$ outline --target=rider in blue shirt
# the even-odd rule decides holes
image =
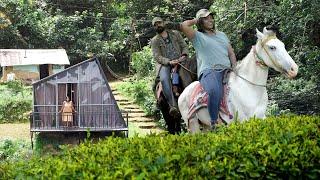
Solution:
[[[216,30],[215,27],[213,14],[209,10],[205,9],[202,9],[197,12],[195,19],[189,20],[184,21],[181,25],[181,30],[188,38],[192,43],[194,47],[196,52],[198,73],[198,77],[200,82],[204,89],[209,95],[208,104],[208,108],[211,120],[212,125],[214,125],[218,119],[219,107],[223,94],[223,84],[222,84],[224,72],[225,72],[226,68],[233,68],[236,64],[236,57],[232,47],[229,40],[226,35],[222,32]],[[196,24],[198,28],[197,32],[191,27]]]

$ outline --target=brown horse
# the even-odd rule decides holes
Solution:
[[[181,130],[181,124],[182,120],[181,119],[181,115],[175,116],[170,115],[169,112],[169,107],[170,107],[163,93],[161,87],[159,90],[160,84],[159,80],[155,80],[157,85],[155,89],[155,92],[157,100],[157,104],[162,114],[167,126],[167,130],[168,130],[170,134],[175,134],[180,132]],[[197,76],[196,73],[197,71],[196,58],[195,56],[193,57],[188,59],[180,63],[179,73],[180,81],[179,89],[180,93],[185,89],[188,85],[197,80]],[[177,101],[177,97],[175,100]]]

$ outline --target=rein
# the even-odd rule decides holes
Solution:
[[[224,65],[218,65],[220,67],[223,67],[223,69],[229,70],[235,73],[235,75],[242,79],[246,81],[250,84],[256,86],[263,87],[267,87],[266,84],[264,85],[257,84],[248,80],[240,75],[233,69]],[[216,66],[218,66],[216,65],[212,68],[215,69]]]
[[[237,72],[231,69],[231,71],[235,73],[236,75],[237,76],[246,81],[252,85],[262,87],[268,87],[266,85],[262,85],[254,83],[248,80],[240,75],[236,73]]]
[[[180,63],[178,63],[181,67],[187,71],[192,74],[197,75],[197,73],[195,73],[190,70],[186,67]]]
[[[256,48],[255,46],[252,46],[252,51],[253,49],[254,56],[257,60],[256,59],[256,64],[260,66],[261,68],[268,69],[269,68],[264,62],[264,61],[261,56],[260,57],[258,53],[257,55]]]
[[[235,75],[242,79],[246,81],[252,85],[262,87],[266,87],[266,85],[262,85],[254,83],[248,80],[237,73],[234,69],[224,66],[225,68],[226,69],[231,71],[235,73]]]

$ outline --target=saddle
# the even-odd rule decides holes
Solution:
[[[196,111],[200,109],[200,108],[207,107],[208,105],[208,96],[207,92],[203,89],[202,85],[200,83],[196,85],[192,93],[191,94],[189,103],[188,119],[192,118],[195,115]],[[227,83],[228,81],[228,76],[230,71],[229,71],[224,74],[223,85],[223,95],[222,99],[220,103],[220,112],[225,114],[229,116],[230,119],[234,118],[233,117],[228,108],[228,99],[227,99],[230,89]]]

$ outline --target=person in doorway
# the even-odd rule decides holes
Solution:
[[[156,17],[152,20],[152,24],[157,33],[157,35],[151,39],[151,45],[153,56],[156,62],[156,77],[159,77],[163,89],[164,95],[170,107],[169,114],[174,115],[179,114],[177,103],[174,96],[172,88],[172,84],[170,74],[173,68],[180,62],[187,58],[188,50],[187,45],[181,35],[178,31],[166,29],[164,22],[161,17]],[[179,76],[178,78],[176,73],[173,78],[175,86],[178,84]]]
[[[73,103],[70,99],[69,96],[66,96],[66,100],[64,101],[63,102],[61,109],[59,112],[60,113],[62,113],[62,125],[65,126],[69,127],[73,126],[73,113],[75,113],[76,112],[74,108]]]
[[[234,68],[236,65],[236,57],[233,49],[227,36],[222,32],[216,30],[214,20],[214,16],[209,10],[205,9],[200,9],[196,14],[196,18],[191,20],[187,20],[180,24],[180,29],[187,37],[192,43],[194,48],[196,52],[198,72],[197,72],[199,80],[204,89],[209,95],[208,102],[208,108],[211,120],[212,125],[214,126],[218,119],[218,115],[220,103],[223,95],[223,78],[225,70],[229,68]],[[197,24],[197,30],[193,30],[192,26]]]

